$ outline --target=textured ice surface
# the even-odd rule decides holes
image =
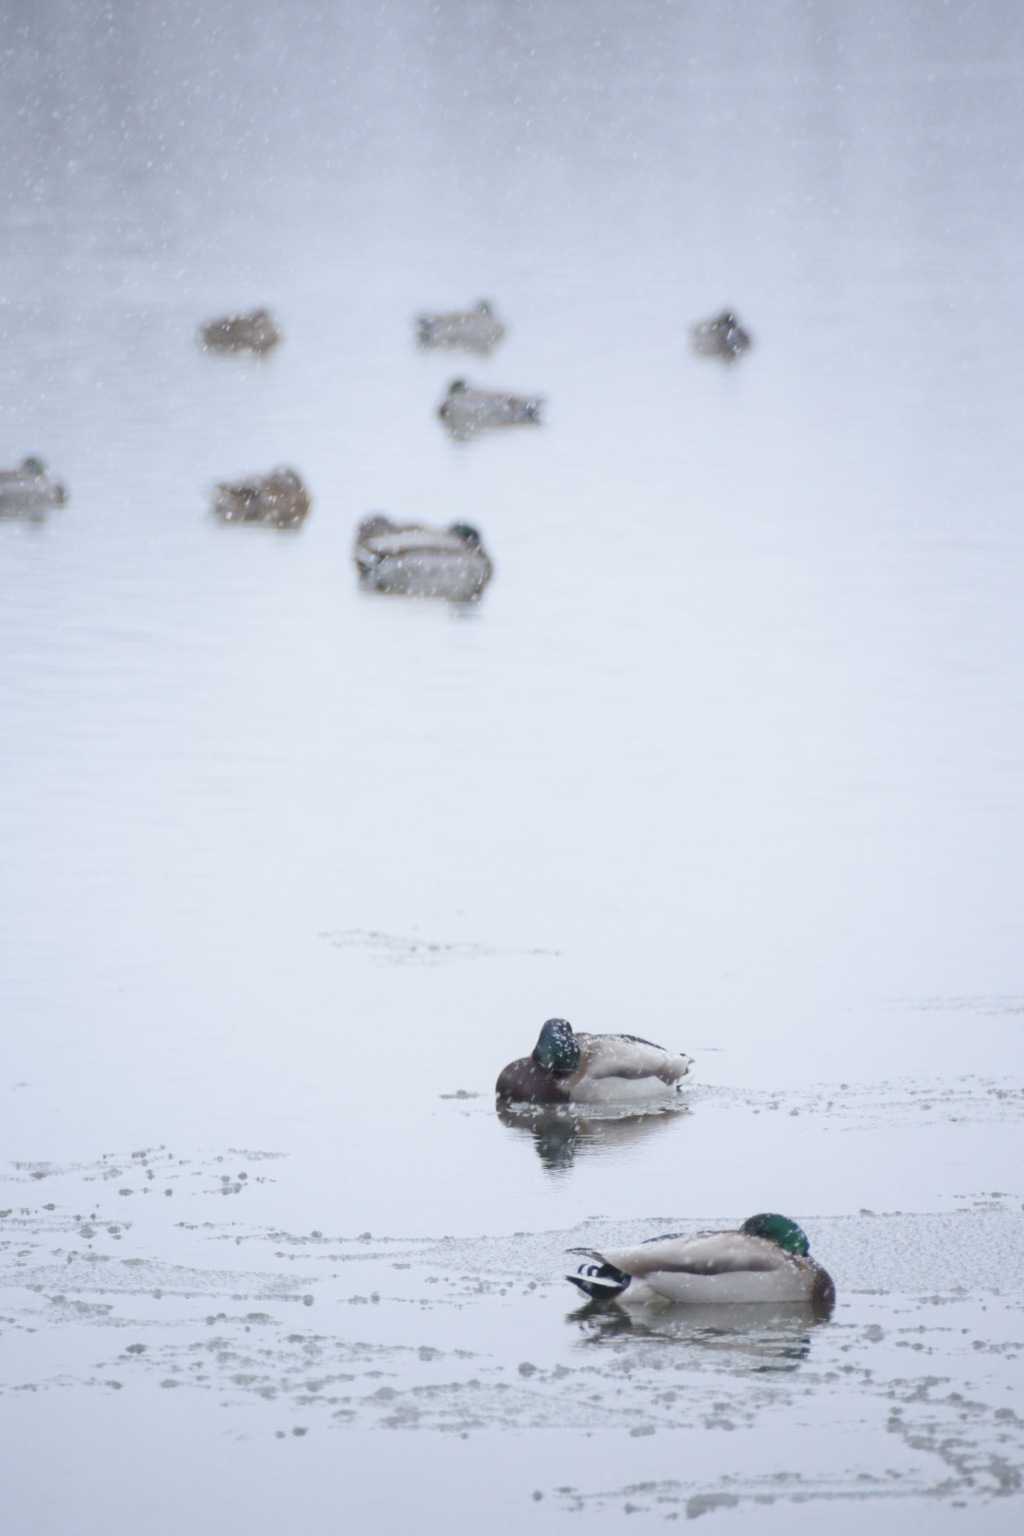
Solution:
[[[419,1239],[266,1229],[246,1219],[246,1202],[260,1199],[261,1167],[287,1168],[248,1152],[184,1159],[156,1149],[74,1168],[18,1169],[0,1217],[0,1395],[9,1403],[38,1394],[128,1393],[142,1413],[152,1392],[178,1391],[202,1399],[211,1430],[268,1437],[368,1430],[486,1436],[502,1431],[599,1433],[625,1445],[653,1437],[665,1450],[661,1475],[619,1485],[602,1480],[539,1489],[568,1511],[593,1505],[694,1513],[734,1502],[941,1496],[976,1503],[1018,1492],[1024,1478],[1024,1427],[1016,1394],[1024,1342],[1024,1231],[1019,1200],[1002,1194],[973,1198],[946,1215],[884,1213],[801,1218],[837,1283],[839,1302],[832,1321],[817,1325],[800,1308],[671,1309],[628,1317],[615,1308],[579,1307],[564,1278],[570,1246],[630,1243],[660,1230],[694,1230],[736,1222],[664,1212],[631,1223],[592,1221],[568,1230],[476,1239]],[[684,1475],[672,1446],[700,1431],[712,1433],[714,1448]],[[153,1179],[153,1197],[116,1187],[126,1167]],[[205,1214],[223,1180],[232,1194],[231,1215],[215,1220]]]

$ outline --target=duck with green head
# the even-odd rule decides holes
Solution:
[[[657,1103],[674,1097],[692,1072],[693,1059],[632,1035],[576,1033],[566,1019],[554,1018],[545,1021],[532,1054],[506,1065],[496,1083],[496,1094],[503,1101],[539,1104]]]
[[[587,1259],[568,1280],[591,1299],[612,1299],[623,1304],[677,1303],[688,1304],[810,1303],[819,1314],[829,1314],[835,1302],[835,1286],[827,1271],[810,1256],[808,1237],[794,1220],[776,1213],[761,1213],[746,1220],[738,1230],[658,1236],[631,1248],[596,1250],[582,1247],[568,1250]]]

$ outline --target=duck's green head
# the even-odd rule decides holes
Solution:
[[[450,525],[449,531],[457,536],[468,546],[477,547],[481,545],[481,537],[479,531],[469,523],[457,522]]]
[[[396,526],[388,515],[382,512],[375,512],[370,514],[361,521],[357,531],[357,541],[391,532]]]
[[[806,1235],[797,1223],[784,1216],[776,1213],[760,1213],[746,1220],[740,1229],[742,1233],[768,1239],[788,1253],[806,1257],[809,1253],[809,1243]]]
[[[37,476],[44,476],[47,472],[47,467],[44,460],[37,456],[33,455],[23,459],[21,468],[27,473]]]
[[[582,1053],[569,1022],[563,1019],[554,1018],[546,1021],[542,1027],[532,1058],[539,1066],[556,1073],[567,1073],[576,1069]]]
[[[447,393],[450,395],[465,392],[468,387],[467,383],[464,379],[458,378],[451,381],[449,384]]]

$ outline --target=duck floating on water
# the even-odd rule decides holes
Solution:
[[[262,355],[273,349],[281,340],[280,330],[267,308],[258,308],[246,314],[230,317],[222,317],[204,323],[200,329],[200,343],[204,349],[228,353],[247,351]]]
[[[417,341],[421,347],[430,349],[457,348],[487,354],[505,335],[506,327],[496,316],[489,301],[480,299],[472,309],[445,313],[425,313],[416,317]]]
[[[530,397],[476,388],[460,378],[449,383],[448,389],[438,408],[438,415],[456,439],[466,439],[478,432],[494,428],[524,424],[537,424],[541,423],[544,400],[539,397]]]
[[[810,1303],[820,1316],[831,1312],[835,1299],[835,1284],[823,1267],[810,1257],[808,1237],[794,1220],[776,1213],[763,1213],[750,1217],[738,1230],[685,1235],[673,1234],[656,1237],[629,1248],[601,1250],[575,1248],[567,1251],[589,1260],[566,1278],[591,1299],[613,1299],[624,1304],[676,1303],[689,1304]]]
[[[0,515],[40,519],[50,507],[64,504],[67,500],[67,491],[64,485],[51,476],[44,461],[36,456],[27,456],[16,469],[0,470]]]
[[[224,521],[253,523],[285,529],[295,529],[303,523],[310,509],[311,498],[300,476],[290,467],[277,467],[262,475],[257,475],[231,482],[221,482],[215,485],[211,510]]]
[[[719,358],[727,362],[733,362],[752,346],[752,339],[732,311],[725,310],[715,316],[692,326],[690,334],[692,348],[700,356]]]
[[[408,596],[435,597],[457,602],[477,601],[493,572],[493,565],[483,545],[480,533],[471,524],[458,522],[441,529],[415,523],[399,524],[383,513],[374,513],[363,520],[356,532],[353,554],[363,588]]]
[[[640,1037],[624,1034],[576,1034],[567,1020],[555,1018],[545,1021],[532,1055],[509,1063],[500,1074],[495,1088],[499,1099],[512,1102],[542,1104],[655,1103],[674,1097],[692,1072],[693,1060],[683,1053],[673,1053]]]

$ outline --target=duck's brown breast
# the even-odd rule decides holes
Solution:
[[[555,1104],[570,1102],[569,1076],[563,1078],[540,1066],[530,1057],[514,1061],[504,1068],[496,1083],[496,1094],[501,1098],[520,1103]]]

